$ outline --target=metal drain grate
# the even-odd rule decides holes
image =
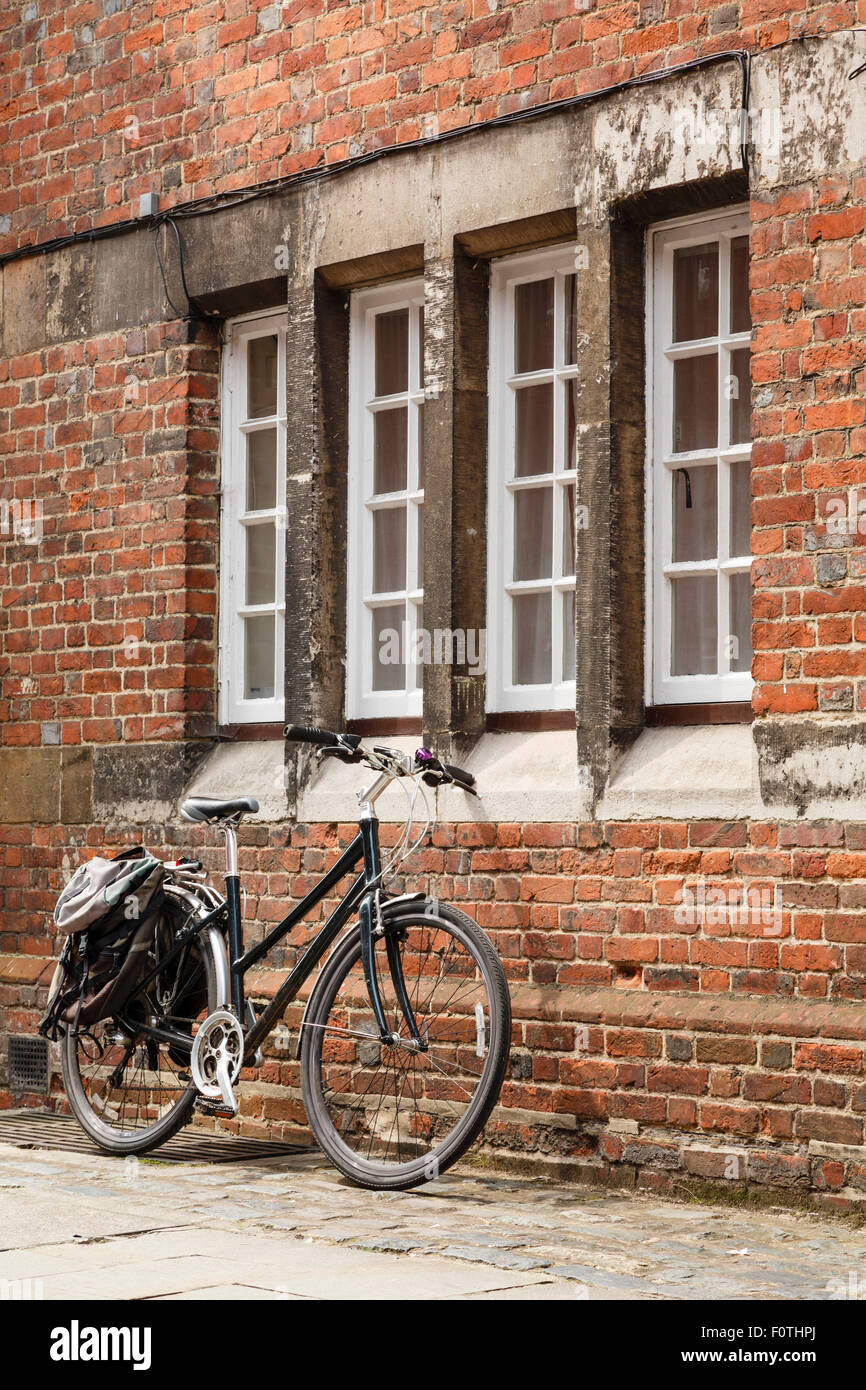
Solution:
[[[35,1093],[45,1093],[48,1089],[48,1040],[42,1037],[30,1036],[10,1035],[8,1041],[9,1086],[12,1091],[21,1091]]]
[[[313,1153],[314,1149],[299,1145],[240,1137],[204,1135],[187,1129],[147,1154],[146,1158],[169,1163],[226,1163]],[[56,1149],[93,1153],[99,1150],[81,1129],[74,1117],[27,1111],[13,1111],[0,1115],[0,1142],[23,1148]]]

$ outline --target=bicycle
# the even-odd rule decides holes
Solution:
[[[62,1042],[62,1073],[70,1106],[82,1127],[102,1150],[116,1154],[145,1153],[178,1132],[196,1109],[210,1115],[236,1115],[235,1085],[242,1068],[261,1064],[261,1045],[322,959],[328,957],[306,1001],[297,1042],[303,1103],[313,1136],[332,1163],[355,1184],[378,1189],[406,1189],[437,1176],[458,1160],[478,1136],[499,1096],[509,1054],[512,1012],[505,973],[493,946],[475,922],[460,910],[419,893],[389,894],[385,882],[426,836],[432,820],[428,804],[424,832],[410,845],[416,798],[426,787],[451,783],[475,795],[472,774],[440,761],[424,748],[411,755],[385,747],[364,748],[358,735],[287,725],[284,737],[315,745],[317,757],[363,764],[377,775],[359,794],[358,835],[310,890],[262,940],[244,952],[236,827],[259,807],[253,797],[225,801],[193,796],[180,806],[186,820],[218,825],[225,833],[225,895],[207,884],[199,860],[176,860],[166,866],[165,906],[144,974],[118,1016],[86,1030],[67,1026]],[[360,871],[261,1013],[245,997],[244,976],[360,863]],[[389,784],[413,779],[406,825],[387,863],[382,862],[375,803]],[[357,923],[341,936],[357,909]]]

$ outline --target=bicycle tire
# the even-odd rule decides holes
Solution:
[[[341,987],[358,968],[361,954],[360,928],[353,929],[336,948],[321,973],[311,997],[301,1044],[302,1092],[309,1124],[320,1147],[334,1165],[357,1186],[381,1190],[404,1190],[435,1178],[457,1162],[481,1132],[498,1098],[509,1057],[511,1026],[511,1007],[506,977],[501,963],[490,941],[472,919],[455,907],[439,904],[435,913],[418,910],[391,920],[385,932],[438,930],[452,935],[467,948],[483,981],[489,1003],[489,1044],[479,1082],[462,1118],[447,1135],[426,1153],[392,1165],[355,1153],[343,1137],[345,1110],[338,1126],[325,1098],[327,1088],[322,1059],[326,1035],[338,1042],[337,1034],[346,1031],[333,1024],[330,1034],[327,1024]],[[436,1062],[432,1047],[429,1060]],[[418,1070],[412,1076],[413,1091]],[[460,1049],[453,1040],[447,1045]],[[426,1021],[418,1016],[419,1027]],[[417,1096],[411,1097],[417,1109]],[[373,1037],[368,1047],[376,1046]]]
[[[179,1132],[190,1119],[197,1092],[191,1079],[185,1090],[180,1093],[176,1102],[150,1126],[132,1130],[114,1129],[106,1123],[90,1102],[81,1074],[77,1036],[72,1027],[68,1025],[61,1046],[61,1065],[66,1096],[73,1114],[83,1130],[102,1151],[116,1155],[134,1155],[148,1152],[162,1144]],[[198,938],[207,984],[208,1012],[212,1012],[222,1001],[218,999],[219,969],[212,952],[220,948],[209,933],[201,933]]]

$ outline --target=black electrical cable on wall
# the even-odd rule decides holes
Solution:
[[[203,309],[189,292],[186,279],[182,241],[174,216],[168,214],[160,220],[154,228],[154,246],[166,300],[178,319],[185,321],[203,321],[208,318],[220,317],[219,315]],[[177,246],[180,276],[183,290],[187,300],[187,312],[183,313],[174,303],[169,293],[164,266],[159,244],[160,230],[161,225],[169,225],[174,232]]]
[[[200,216],[240,206],[281,192],[325,179],[391,156],[431,147],[500,127],[542,118],[553,113],[570,110],[627,90],[656,83],[687,72],[696,71],[725,62],[736,62],[740,67],[741,85],[739,147],[743,172],[749,173],[748,109],[752,55],[748,49],[734,49],[715,52],[668,67],[654,70],[593,91],[544,103],[436,134],[385,147],[327,165],[265,181],[238,194],[231,192],[217,193],[187,202],[148,218],[128,219],[101,227],[19,247],[0,256],[0,267],[19,259],[60,250],[68,246],[100,240],[150,226],[158,230],[163,223],[170,222],[174,229],[179,251],[181,276],[190,309],[186,317],[198,317],[202,311],[192,312],[196,307],[186,287],[183,265],[183,253],[176,221],[183,218]],[[805,41],[829,38],[842,34],[866,32],[862,27],[798,35],[760,50],[761,55]],[[171,301],[166,286],[166,296],[172,308],[179,313]],[[853,77],[863,70],[862,66],[848,75]],[[160,257],[160,269],[165,287],[165,275]]]

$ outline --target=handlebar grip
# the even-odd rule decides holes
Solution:
[[[473,789],[476,781],[474,775],[463,769],[454,765],[442,764],[443,771],[457,783],[469,789]]]
[[[304,726],[286,725],[283,731],[284,739],[332,747],[340,745],[338,736],[332,732],[314,727]]]
[[[432,775],[429,780],[431,785],[435,785],[436,781],[435,774],[438,773],[469,791],[474,791],[476,777],[467,771],[455,765],[444,764],[426,749],[417,749],[416,758],[417,763],[429,770]]]

